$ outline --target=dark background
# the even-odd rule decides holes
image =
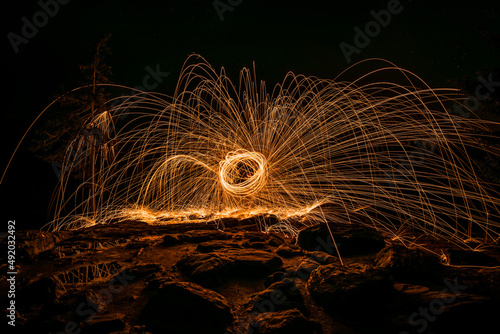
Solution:
[[[224,21],[220,20],[211,0],[142,1],[122,0],[73,0],[59,7],[59,11],[16,55],[7,37],[9,31],[21,35],[22,16],[30,20],[41,8],[36,0],[17,0],[2,3],[2,99],[0,120],[1,140],[0,173],[2,173],[17,144],[33,120],[57,94],[76,87],[82,78],[77,65],[90,63],[98,41],[109,32],[112,36],[109,44],[112,52],[109,62],[113,69],[112,82],[133,87],[142,84],[146,65],[171,73],[156,90],[168,95],[172,95],[180,69],[187,56],[193,53],[202,54],[217,70],[223,65],[232,79],[237,81],[239,69],[255,62],[258,78],[267,82],[268,88],[281,81],[288,71],[325,78],[332,78],[349,66],[339,46],[341,42],[353,44],[355,25],[363,29],[372,18],[369,11],[386,9],[389,1],[258,1],[244,0],[232,10],[224,13]],[[416,73],[433,87],[448,86],[450,81],[476,77],[479,70],[500,68],[500,4],[496,1],[433,1],[401,0],[402,12],[392,16],[391,22],[357,55],[353,55],[353,62],[372,57],[384,58]],[[49,163],[37,159],[26,147],[30,140],[29,134],[12,163],[0,188],[0,203],[2,222],[15,218],[18,228],[36,228],[47,222],[49,200],[58,180]]]

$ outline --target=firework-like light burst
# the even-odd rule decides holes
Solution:
[[[326,220],[367,224],[382,231],[395,234],[403,226],[460,243],[474,236],[480,236],[484,242],[498,239],[498,194],[476,176],[473,162],[466,149],[484,149],[484,145],[472,135],[475,130],[486,130],[491,123],[475,119],[462,119],[447,112],[446,105],[459,102],[456,89],[432,89],[415,75],[386,61],[372,60],[378,67],[352,82],[319,79],[290,73],[269,94],[264,83],[257,83],[254,70],[242,69],[237,86],[221,70],[219,74],[199,56],[192,56],[185,64],[173,98],[161,94],[139,92],[97,116],[89,122],[89,131],[99,129],[100,136],[75,140],[68,152],[74,152],[64,163],[56,215],[51,227],[55,229],[74,228],[120,219],[137,219],[158,223],[182,217],[246,217],[271,213],[282,219],[281,225],[292,217],[313,216],[308,222]],[[86,145],[92,147],[93,171],[73,195],[68,196],[66,185],[78,152],[87,151]],[[132,115],[126,125],[117,126],[124,114]],[[372,79],[385,75],[397,78],[388,82]],[[67,208],[77,198],[78,205],[68,215]],[[91,188],[83,201],[79,194]]]

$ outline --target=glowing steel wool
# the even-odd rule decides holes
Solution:
[[[96,124],[109,140],[93,145],[93,159],[83,158],[79,160],[84,167],[87,160],[93,162],[93,174],[85,173],[83,182],[72,196],[67,188],[73,155],[64,163],[56,215],[51,227],[55,229],[74,228],[124,219],[140,219],[157,224],[196,217],[215,219],[222,217],[244,217],[270,213],[281,218],[280,229],[293,217],[308,215],[311,221],[325,220],[362,223],[398,237],[405,231],[419,230],[424,233],[443,237],[458,244],[479,236],[484,243],[499,239],[499,196],[492,186],[481,181],[467,150],[472,149],[494,154],[473,135],[474,130],[486,131],[497,123],[470,118],[463,119],[448,113],[447,106],[455,103],[461,105],[459,92],[454,89],[431,89],[415,75],[386,61],[374,59],[361,65],[376,64],[376,68],[350,83],[341,79],[329,80],[290,74],[268,94],[264,83],[259,84],[248,68],[241,71],[239,84],[235,86],[222,69],[219,74],[200,57],[191,56],[183,69],[173,97],[139,91],[117,103],[110,101],[110,108],[88,124]],[[84,153],[86,142],[77,138],[72,145]],[[386,73],[393,81],[375,79]],[[121,120],[125,112],[129,117],[126,122]]]
[[[219,173],[220,177],[220,181],[224,189],[230,193],[239,196],[249,196],[255,194],[265,186],[266,178],[266,161],[263,155],[256,152],[236,151],[228,153],[225,160],[220,162],[220,169]]]

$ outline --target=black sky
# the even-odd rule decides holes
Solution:
[[[181,67],[188,54],[201,53],[215,68],[226,67],[229,76],[236,80],[240,68],[256,63],[257,75],[270,86],[280,81],[288,71],[325,78],[332,78],[349,66],[339,46],[341,42],[353,44],[356,26],[363,29],[373,18],[370,12],[386,9],[390,1],[281,1],[221,0],[222,3],[240,3],[225,13],[222,22],[211,0],[142,1],[122,0],[62,0],[57,13],[16,53],[8,37],[9,32],[22,36],[23,16],[32,23],[34,14],[42,10],[39,0],[17,0],[4,3],[2,11],[2,52],[4,56],[2,76],[2,111],[0,117],[2,147],[0,163],[2,173],[10,155],[28,126],[56,94],[76,86],[81,79],[77,65],[90,62],[97,41],[106,34],[111,33],[110,47],[113,53],[109,60],[114,72],[113,82],[134,87],[141,84],[146,72],[145,68],[158,66],[170,74],[156,90],[171,95]],[[433,87],[445,86],[448,80],[458,80],[475,76],[477,71],[486,68],[500,68],[500,5],[495,1],[434,1],[400,0],[401,12],[393,15],[389,24],[381,30],[359,54],[352,57],[354,62],[371,57],[385,58],[418,74]],[[24,144],[10,168],[0,189],[2,220],[16,219],[20,226],[33,227],[47,221],[46,208],[57,179],[49,165],[36,159]],[[46,3],[56,0],[41,0]]]

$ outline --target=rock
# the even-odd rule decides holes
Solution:
[[[131,235],[135,235],[142,234],[141,231],[146,231],[152,227],[145,222],[136,220],[126,220],[120,221],[116,221],[111,221],[106,224],[100,224],[80,229],[79,232],[80,235],[93,234],[97,234],[103,237],[111,237],[115,238],[120,237],[126,237]]]
[[[248,312],[257,311],[261,313],[292,309],[298,309],[303,312],[307,312],[307,308],[305,306],[304,299],[300,291],[293,281],[289,279],[284,279],[286,280],[274,283],[264,290],[254,295],[252,299]]]
[[[467,265],[482,266],[493,267],[499,265],[499,261],[495,258],[487,254],[480,252],[476,251],[472,251],[460,249],[451,249],[447,251],[451,265]]]
[[[380,251],[375,260],[375,265],[381,268],[385,268],[396,278],[397,278],[434,277],[438,276],[442,268],[437,257],[423,252],[423,251],[416,249],[409,249],[405,247],[393,245],[394,246],[389,246]]]
[[[20,241],[18,244],[18,251],[20,255],[24,255],[31,259],[33,259],[39,254],[50,249],[54,248],[56,243],[60,240],[60,236],[56,235],[58,234],[45,231],[35,231],[31,230],[29,231],[18,231],[18,237]]]
[[[276,254],[277,254],[282,257],[286,258],[290,258],[296,256],[298,256],[302,254],[302,250],[299,246],[295,245],[292,245],[284,244],[279,246],[276,250]]]
[[[239,244],[235,242],[231,241],[212,240],[212,241],[203,242],[198,244],[196,247],[196,251],[203,253],[207,253],[227,249],[241,248]]]
[[[138,324],[137,326],[133,326],[132,329],[131,333],[139,333],[143,334],[147,333],[145,331],[145,326],[143,325],[139,326]]]
[[[429,291],[429,287],[419,285],[404,283],[395,283],[394,285],[394,289],[410,296],[415,295],[420,295]]]
[[[148,264],[144,264],[138,265],[128,268],[125,269],[119,273],[116,277],[120,277],[125,275],[128,277],[134,276],[134,280],[138,278],[142,278],[158,272],[164,272],[164,269],[160,264],[156,263],[150,263]]]
[[[144,281],[147,283],[147,288],[150,289],[156,289],[164,283],[171,282],[173,281],[173,279],[169,274],[163,273],[154,273],[146,277]]]
[[[303,280],[307,280],[312,272],[316,269],[321,265],[328,264],[337,264],[340,263],[338,259],[323,252],[317,251],[315,252],[308,252],[306,257],[301,258],[298,262],[299,263],[295,271],[294,276],[301,278]]]
[[[332,264],[321,266],[312,272],[311,276],[307,283],[307,287],[312,297],[319,303],[335,311],[355,315],[359,313],[373,312],[380,311],[386,302],[391,298],[393,290],[393,282],[389,274],[386,270],[366,266],[358,264],[343,267],[337,264]]]
[[[125,319],[126,315],[119,313],[114,314],[98,315],[91,321],[91,323],[84,327],[81,333],[84,334],[107,334],[112,332],[119,331],[124,329],[126,324]]]
[[[172,246],[177,245],[182,243],[182,241],[179,236],[178,234],[168,234],[164,236],[162,244],[164,246]]]
[[[153,333],[189,334],[193,333],[220,334],[232,322],[232,314],[229,306],[225,298],[217,293],[193,283],[183,282],[174,282],[170,283],[165,283],[160,286],[154,295],[150,297],[140,316],[141,322],[145,325],[147,329]]]
[[[228,254],[234,261],[230,273],[238,276],[251,277],[253,278],[264,277],[278,269],[283,263],[280,258],[271,253],[257,250],[240,250]]]
[[[253,322],[249,326],[248,333],[259,334],[313,334],[321,332],[321,326],[316,323],[307,320],[299,310],[294,309],[292,310],[281,311],[275,312],[258,314]]]
[[[328,264],[339,263],[339,259],[326,253],[321,251],[316,251],[314,252],[307,252],[306,254],[308,259],[313,260],[320,264]]]
[[[346,256],[363,255],[375,253],[385,247],[385,242],[382,236],[372,229],[364,227],[347,224],[338,224],[328,223],[333,235],[333,241],[326,223],[324,223],[305,228],[299,232],[298,243],[302,249],[312,251],[323,251],[331,255],[337,256],[337,252],[335,248],[336,244],[341,256]]]
[[[186,256],[177,263],[177,268],[196,282],[205,285],[219,284],[225,281],[225,276],[230,275],[235,276],[256,278],[268,275],[274,271],[282,265],[281,259],[271,253],[258,250],[234,249],[227,249],[223,252],[196,253]]]
[[[128,243],[126,246],[127,249],[138,249],[150,247],[152,246],[152,242],[150,241],[135,241]]]
[[[467,291],[498,300],[500,301],[500,267],[484,267],[480,268],[474,267],[466,268],[468,267],[456,267],[444,266],[443,271],[446,271],[446,277],[451,278],[457,277],[459,281],[468,286]]]
[[[289,277],[291,276],[289,272],[277,271],[267,277],[264,282],[264,286],[267,288],[273,284],[274,283],[283,281]]]
[[[302,279],[303,280],[307,280],[310,276],[311,273],[321,265],[321,264],[314,260],[315,259],[308,258],[306,257],[301,260],[298,265],[295,271],[294,275]]]
[[[489,300],[480,296],[463,294],[457,297],[456,302],[444,307],[442,314],[437,311],[435,325],[432,327],[443,333],[487,333],[498,326],[498,311],[500,308],[500,302]]]
[[[439,253],[443,250],[454,266],[441,265],[438,258],[421,250],[394,245],[372,253],[376,247],[363,251],[363,255],[344,258],[345,268],[340,265],[332,239],[324,238],[316,239],[319,249],[303,246],[312,250],[303,249],[277,233],[261,233],[255,217],[241,222],[237,219],[223,219],[227,224],[224,232],[217,231],[215,224],[181,222],[155,226],[133,221],[53,233],[55,244],[41,242],[24,249],[24,256],[15,257],[19,268],[16,285],[17,330],[21,333],[51,333],[78,332],[126,334],[167,333],[288,333],[318,333],[322,329],[309,320],[320,322],[325,333],[408,333],[488,332],[488,328],[495,328],[500,306],[500,270],[492,259],[500,257],[497,247],[474,243],[467,244],[483,251],[473,253],[453,249],[454,245],[432,237],[414,236],[432,252]],[[351,234],[354,225],[331,224],[333,231],[340,237]],[[441,290],[446,287],[445,278],[455,285],[460,284],[459,294]],[[33,239],[51,240],[35,230]],[[0,291],[8,290],[9,283],[4,279],[0,284]],[[210,290],[209,286],[216,286],[224,298]],[[295,229],[306,223],[288,221]],[[230,307],[234,309],[236,320],[232,323]],[[483,267],[463,266],[459,264],[483,264]],[[341,255],[356,253],[343,252],[344,243],[340,243]],[[364,247],[362,243],[352,243],[352,247]],[[393,290],[391,276],[398,282]],[[185,283],[186,279],[199,283],[203,288],[193,283]],[[5,276],[7,264],[0,264]]]
[[[176,265],[177,268],[196,282],[209,286],[219,284],[224,281],[224,276],[230,271],[229,267],[233,265],[233,261],[228,256],[216,253],[211,253],[203,254],[198,253],[189,255],[181,259]]]
[[[229,238],[228,234],[217,230],[194,230],[181,234],[169,234],[164,236],[163,240],[162,245],[167,246],[171,246],[190,242],[191,243],[199,243],[214,240],[225,240]]]
[[[250,239],[245,241],[242,243],[242,247],[247,248],[259,249],[268,250],[268,252],[271,248],[267,242],[265,241],[254,238],[250,238]]]
[[[499,303],[478,295],[471,294],[466,291],[468,287],[455,280],[444,280],[442,290],[432,290],[427,287],[410,284],[398,284],[394,286],[400,295],[397,301],[396,309],[402,313],[402,323],[401,329],[412,332],[422,332],[425,330],[438,330],[438,332],[464,332],[468,333],[473,332],[488,332],[487,329],[494,325],[495,313],[499,308]]]
[[[265,248],[276,247],[285,243],[284,239],[280,236],[278,234],[272,233],[246,231],[234,233],[234,239],[240,241],[243,247],[248,248]]]
[[[192,230],[194,231],[189,231],[181,236],[181,240],[185,242],[198,243],[213,240],[225,240],[229,238],[228,233],[216,230],[210,231],[212,230]]]

